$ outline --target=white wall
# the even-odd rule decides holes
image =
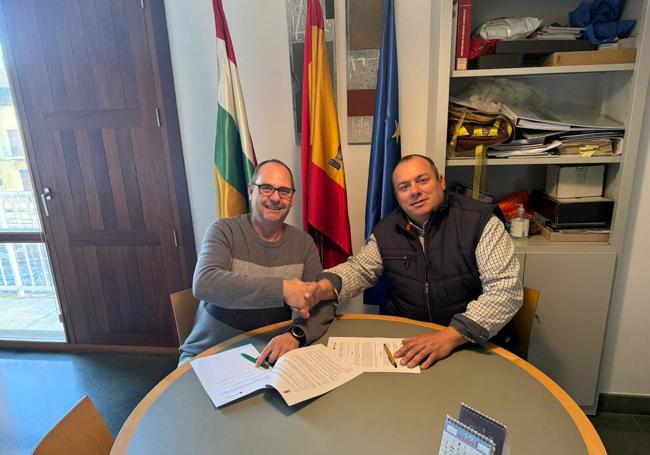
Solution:
[[[213,176],[214,134],[216,122],[217,84],[216,39],[207,39],[215,34],[214,23],[210,1],[179,2],[172,0],[165,0],[166,14],[181,136],[194,229],[195,243],[199,247],[206,228],[215,219],[216,207],[215,185]]]
[[[255,150],[259,161],[273,157],[283,160],[294,170],[297,188],[300,193],[300,149],[295,143],[289,65],[289,51],[285,0],[224,0],[223,4],[234,46]],[[216,43],[211,0],[184,2],[165,0],[180,125],[197,249],[208,225],[215,220],[216,206],[213,171],[214,131],[216,119],[217,83]],[[427,95],[430,3],[426,0],[412,0],[408,2],[396,2],[396,13],[400,87],[400,111],[403,154],[424,152],[426,143]],[[369,146],[346,146],[345,52],[337,52],[339,113],[345,165],[353,246],[355,252],[363,243],[363,237]],[[344,0],[336,0],[337,28],[336,49],[345,49]],[[301,199],[299,196],[287,222],[299,226],[301,222]],[[364,311],[358,300],[344,310]]]
[[[216,206],[213,171],[214,131],[216,119],[217,83],[216,43],[211,0],[184,2],[165,0],[165,4],[181,132],[197,248],[207,227],[215,218]],[[234,46],[254,145],[258,160],[278,158],[286,162],[295,172],[297,186],[300,191],[300,151],[295,142],[289,66],[289,52],[285,0],[223,0],[224,7]],[[400,108],[403,153],[423,152],[426,144],[427,92],[430,6],[428,0],[413,0],[396,4],[397,37],[400,72]],[[348,147],[345,143],[345,122],[340,121],[342,135],[353,243],[355,250],[362,244],[369,146]],[[345,107],[345,53],[338,51],[340,119],[344,120]],[[337,49],[345,49],[345,29],[343,21],[344,0],[336,0],[337,16],[341,20],[337,29]],[[300,225],[301,205],[299,196],[288,222]]]
[[[650,236],[647,229],[650,224],[650,161],[647,156],[650,152],[650,104],[650,95],[646,101],[645,114],[642,131],[646,132],[639,145],[639,161],[637,165],[623,250],[618,260],[616,276],[609,318],[601,372],[600,392],[616,394],[650,395],[650,303],[648,258],[650,258]]]
[[[216,219],[216,202],[213,166],[216,117],[218,71],[216,56],[216,41],[211,0],[184,2],[165,0],[165,4],[182,140],[197,249],[199,249],[206,227]],[[291,99],[288,38],[284,0],[261,1],[257,0],[224,0],[224,6],[235,51],[254,146],[258,161],[273,158],[280,158],[294,170],[298,170],[300,163],[300,149],[295,145]],[[300,197],[288,221],[294,225],[300,222]],[[298,173],[295,181],[299,185],[300,178]]]

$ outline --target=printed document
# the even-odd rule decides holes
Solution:
[[[419,365],[413,369],[400,365],[398,358],[396,363],[397,367],[392,365],[384,348],[384,343],[393,355],[398,350],[402,347],[402,338],[374,338],[352,337],[330,337],[328,341],[328,348],[332,349],[337,355],[341,359],[351,363],[357,367],[361,368],[363,372],[417,373],[421,373]]]
[[[272,368],[256,368],[254,361],[260,354],[251,343],[230,350],[191,361],[191,365],[214,405],[218,407],[267,387],[275,388],[289,406],[293,405],[328,392],[360,375],[363,370],[340,358],[331,350],[320,344],[294,350],[282,356]]]

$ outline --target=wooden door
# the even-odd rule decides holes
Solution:
[[[174,345],[175,338],[168,294],[190,286],[195,254],[169,54],[167,33],[162,0],[0,0],[1,36],[37,192],[52,197],[43,199],[40,209],[70,342],[139,345]]]

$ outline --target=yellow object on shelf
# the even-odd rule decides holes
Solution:
[[[583,51],[561,52],[555,52],[548,56],[544,61],[544,66],[561,66],[584,65],[612,64],[635,63],[636,49],[608,49],[606,50]]]

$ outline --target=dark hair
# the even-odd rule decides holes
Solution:
[[[259,175],[261,168],[267,164],[272,163],[278,164],[282,166],[289,172],[291,179],[291,187],[295,190],[294,180],[292,172],[290,168],[286,164],[281,161],[277,159],[271,159],[260,162],[255,169],[252,175],[249,183],[255,183],[257,178]]]
[[[394,178],[395,169],[403,162],[409,161],[415,158],[420,158],[428,162],[434,172],[436,179],[440,178],[438,170],[433,160],[427,156],[418,154],[413,154],[402,157],[395,167],[393,171],[393,176]]]

